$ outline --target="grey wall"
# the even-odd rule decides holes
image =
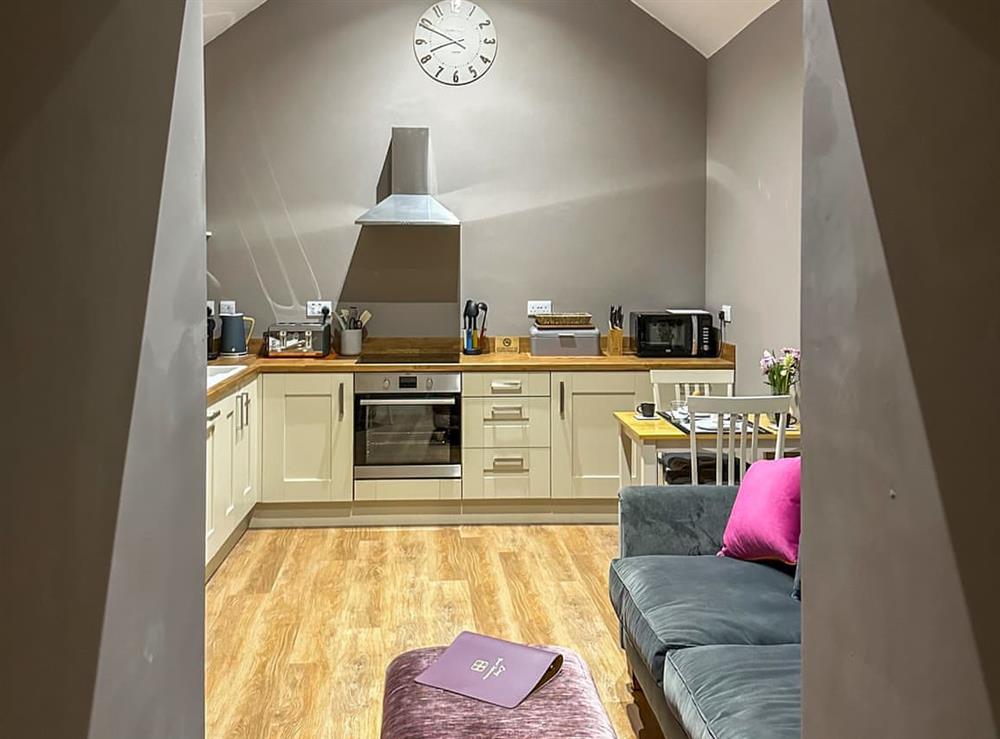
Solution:
[[[458,300],[470,297],[489,302],[491,333],[527,333],[526,300],[550,297],[558,310],[589,310],[602,319],[611,300],[630,308],[698,304],[704,301],[705,143],[705,59],[627,0],[492,1],[487,6],[498,28],[499,50],[495,66],[476,84],[454,89],[431,81],[419,68],[412,51],[412,30],[428,3],[423,0],[313,2],[306,0],[271,0],[207,46],[208,187],[210,296],[237,298],[242,309],[266,322],[303,316],[305,301],[318,295],[373,306],[373,332],[385,335],[450,333],[459,329]],[[368,229],[363,237],[353,219],[371,205],[393,125],[430,125],[442,201],[463,219],[460,246],[454,235]],[[398,261],[412,247],[409,265]]]
[[[802,327],[805,352],[803,411],[808,420],[803,467],[804,629],[804,738],[881,737],[888,739],[996,738],[1000,706],[1000,599],[995,588],[1000,509],[994,472],[996,420],[1000,405],[993,383],[1000,344],[1000,321],[992,304],[999,272],[996,174],[1000,169],[1000,6],[909,0],[862,4],[816,0],[805,4],[806,68],[804,134]]]
[[[706,303],[716,314],[724,303],[733,306],[733,323],[728,327],[727,339],[738,345],[737,391],[742,394],[766,392],[757,361],[765,348],[800,347],[800,280],[803,62],[801,0],[781,0],[709,59],[708,68],[706,264]]]
[[[204,367],[206,362],[204,337],[205,209],[205,135],[201,0],[186,0],[156,231],[116,527],[91,722],[91,737],[198,737],[203,734],[204,564],[205,443],[200,431],[205,424]]]
[[[204,415],[202,123],[200,96],[201,2],[134,3],[94,0],[60,6],[57,24],[51,7],[28,3],[10,7],[2,30],[4,114],[0,119],[0,218],[5,230],[5,267],[0,273],[6,339],[16,350],[4,362],[3,494],[8,521],[0,541],[4,578],[0,710],[5,737],[196,737],[202,734],[202,703],[204,447],[200,436]],[[60,310],[39,310],[41,298],[63,300]]]

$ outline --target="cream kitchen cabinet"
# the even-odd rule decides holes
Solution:
[[[268,374],[262,376],[263,400],[262,468],[263,478],[261,501],[269,502],[351,501],[353,496],[353,375],[344,373]]]
[[[551,376],[551,442],[552,498],[616,498],[620,485],[618,455],[619,433],[612,412],[635,409],[638,403],[652,400],[652,390],[648,372],[553,372]]]
[[[232,490],[232,433],[234,404],[231,397],[220,401],[208,408],[206,424],[206,514],[205,559],[206,563],[215,555],[226,536],[224,532],[227,527],[226,506]]]
[[[550,498],[550,450],[546,448],[526,448],[480,449],[468,448],[463,451],[463,497],[467,499],[534,498]]]
[[[237,519],[241,520],[252,510],[260,495],[260,463],[261,425],[259,421],[259,384],[256,380],[244,388],[233,397],[234,405],[235,427],[233,433],[233,493]]]
[[[258,497],[259,475],[260,425],[256,419],[257,384],[255,380],[208,408],[206,422],[206,564],[212,559],[251,510]]]
[[[473,448],[550,447],[550,402],[548,397],[482,398],[463,397],[463,446]]]
[[[463,414],[462,497],[470,500],[493,499],[534,499],[550,497],[550,375],[546,372],[483,372],[463,374]]]

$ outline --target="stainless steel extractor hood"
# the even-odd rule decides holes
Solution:
[[[382,199],[372,208],[356,219],[357,224],[369,226],[401,225],[460,226],[459,218],[434,197],[436,185],[431,157],[429,129],[425,127],[393,127],[388,166],[391,185],[388,195]]]

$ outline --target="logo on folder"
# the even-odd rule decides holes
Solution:
[[[479,673],[484,673],[482,679],[486,680],[492,677],[499,677],[506,669],[503,663],[503,657],[499,657],[491,664],[489,660],[476,659],[472,664],[470,669],[474,672]]]

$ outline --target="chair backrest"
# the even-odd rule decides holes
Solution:
[[[692,419],[696,418],[696,414],[710,414],[716,416],[716,484],[721,485],[723,481],[723,455],[724,439],[728,439],[727,448],[729,485],[742,480],[747,464],[758,460],[758,433],[761,415],[774,414],[779,416],[775,447],[775,459],[783,457],[787,424],[791,403],[790,395],[775,396],[752,396],[732,397],[690,396],[687,402]],[[691,475],[692,484],[698,485],[697,433],[690,433]],[[751,426],[751,443],[748,457],[747,438],[747,423]],[[724,416],[729,416],[728,429],[724,423]],[[737,446],[737,425],[739,425],[739,445]],[[738,455],[739,466],[734,463]]]
[[[674,370],[650,370],[650,380],[652,385],[654,402],[657,411],[669,409],[670,400],[682,401],[697,392],[703,395],[711,395],[713,386],[725,386],[727,396],[732,396],[736,370],[715,369],[703,370]],[[672,385],[672,389],[667,389]]]

